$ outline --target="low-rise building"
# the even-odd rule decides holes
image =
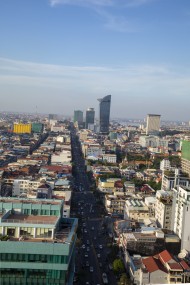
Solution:
[[[117,158],[116,154],[103,154],[102,156],[102,160],[107,162],[110,163],[111,163],[115,164],[117,162]]]
[[[1,198],[0,201],[0,262],[0,268],[1,284],[6,285],[11,284],[54,284],[58,285],[65,284],[72,285],[74,273],[76,232],[77,228],[77,220],[63,218],[64,200],[58,200],[21,199],[11,198]]]
[[[136,255],[130,256],[129,253],[127,257],[128,265],[128,270],[130,277],[134,284],[138,285],[151,284],[176,284],[185,283],[189,282],[189,277],[190,269],[188,265],[185,260],[176,258],[170,254],[167,250],[162,250],[159,254],[147,257],[143,257],[140,255]]]
[[[145,219],[150,217],[149,213],[149,209],[147,205],[144,203],[142,199],[135,199],[131,198],[133,199],[128,199],[125,204],[124,214],[124,218],[127,219],[135,220],[137,221]]]

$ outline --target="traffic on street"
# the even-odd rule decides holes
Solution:
[[[91,189],[89,179],[86,172],[85,162],[82,154],[80,141],[79,141],[74,128],[71,131],[72,155],[73,165],[74,187],[71,210],[71,216],[79,219],[77,248],[76,251],[76,266],[75,271],[74,284],[83,285],[93,285],[108,284],[113,285],[117,284],[115,276],[112,270],[112,266],[109,262],[109,255],[110,249],[108,246],[108,240],[109,238],[105,221],[105,212],[98,200]]]

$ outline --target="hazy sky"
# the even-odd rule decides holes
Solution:
[[[112,94],[111,117],[132,118],[143,118],[148,113],[154,113],[161,114],[163,119],[190,120],[190,0],[0,0],[0,111],[15,111],[36,112],[36,106],[39,113],[56,113],[68,115],[73,114],[74,109],[85,110],[89,107],[94,107],[98,113],[98,103],[97,99]]]

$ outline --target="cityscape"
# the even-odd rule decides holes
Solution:
[[[1,44],[0,49],[0,252],[0,285],[141,285],[190,284],[190,98],[189,94],[190,86],[189,52],[190,48],[190,0],[43,0],[39,1],[7,0],[0,3]]]
[[[130,124],[110,119],[113,95],[107,95],[98,100],[99,110],[97,115],[93,106],[87,108],[85,113],[80,110],[74,110],[71,118],[67,119],[56,114],[45,114],[2,113],[0,123],[1,154],[0,159],[0,265],[0,279],[2,285],[15,284],[74,284],[78,285],[119,284],[178,284],[190,282],[190,229],[188,221],[189,217],[190,195],[190,122],[162,123],[161,114],[147,114],[146,119]]]

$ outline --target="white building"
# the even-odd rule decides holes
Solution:
[[[171,164],[169,160],[167,159],[163,159],[160,163],[160,170],[164,171],[165,170],[169,170],[171,168]]]
[[[42,183],[41,181],[35,181],[27,179],[15,179],[14,181],[13,179],[13,184],[12,195],[15,196],[19,196],[23,194],[30,195],[30,193],[34,191],[35,192]],[[34,196],[36,196],[35,194]]]
[[[155,212],[155,216],[157,224],[159,227],[164,228],[170,230],[172,230],[171,226],[172,214],[172,193],[173,195],[172,191],[168,191],[160,190],[156,192],[156,199]]]
[[[72,159],[71,155],[71,151],[69,150],[62,150],[62,151],[58,153],[54,153],[51,157],[51,163],[54,164],[59,164],[70,163]]]
[[[82,150],[85,157],[92,156],[97,156],[95,157],[102,156],[104,153],[105,155],[105,150],[99,145],[101,144],[94,143],[90,143],[88,144],[83,144],[82,146]]]
[[[167,152],[168,150],[168,146],[169,140],[167,139],[163,139],[157,136],[149,135],[147,136],[140,136],[139,139],[139,144],[143,147],[149,148],[151,151],[158,152]]]
[[[190,187],[185,187],[179,186],[175,188],[173,188],[173,198],[172,217],[172,221],[171,226],[172,224],[172,230],[178,235],[181,240],[181,249],[185,249],[190,252],[190,223],[189,225],[190,217]]]
[[[176,187],[180,185],[181,186],[188,187],[190,185],[190,181],[189,177],[184,177],[182,173],[181,175],[180,169],[175,169],[175,171],[164,171],[162,174],[162,183],[161,188],[164,190],[171,190]]]
[[[102,159],[104,160],[102,161],[107,161],[109,163],[114,163],[114,165],[117,161],[117,156],[114,154],[103,154]]]
[[[158,133],[160,129],[160,119],[161,115],[152,114],[148,114],[147,117],[146,132],[147,135],[153,133]]]
[[[141,200],[137,199],[128,199],[125,204],[124,215],[124,219],[130,219],[139,221],[144,219],[149,218],[149,209],[147,205]]]

